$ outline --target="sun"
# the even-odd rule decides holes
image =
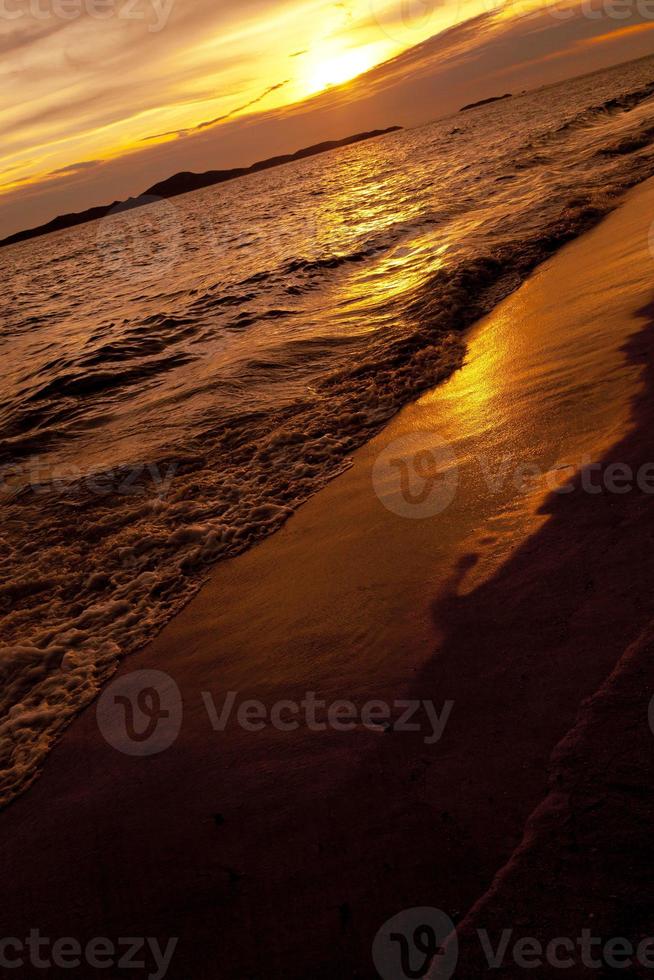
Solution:
[[[371,68],[378,60],[370,49],[358,48],[335,53],[317,52],[312,55],[308,68],[306,82],[307,93],[313,94],[347,82]]]

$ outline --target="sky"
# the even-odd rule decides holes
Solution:
[[[411,126],[455,112],[464,102],[508,91],[520,91],[654,52],[654,0],[255,0],[229,4],[216,0],[0,0],[0,237],[51,219],[56,215],[135,195],[177,171],[245,166],[261,158],[368,129],[397,125]]]

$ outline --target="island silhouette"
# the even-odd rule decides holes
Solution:
[[[459,112],[463,112],[474,108],[479,107],[495,102],[507,99],[512,98],[512,93],[506,93],[502,95],[490,97],[464,105],[460,108]]]
[[[152,186],[136,197],[131,197],[123,201],[115,201],[110,204],[98,206],[80,212],[61,215],[42,225],[15,233],[1,240],[0,247],[6,246],[79,225],[104,217],[110,213],[118,213],[147,205],[163,198],[168,198],[240,177],[249,174],[294,162],[315,155],[401,130],[402,126],[392,126],[385,129],[363,132],[338,140],[325,141],[299,150],[290,154],[276,156],[256,162],[248,167],[206,171],[202,173],[180,172]]]

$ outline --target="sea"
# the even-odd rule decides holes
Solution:
[[[242,552],[282,526],[300,505],[351,464],[352,454],[406,403],[450,376],[465,360],[466,328],[517,287],[537,265],[616,206],[626,188],[654,174],[654,58],[649,57],[314,157],[0,249],[0,352],[4,381],[0,395],[0,803],[7,803],[31,783],[60,732],[95,696],[126,656],[144,645],[195,594],[215,563]]]

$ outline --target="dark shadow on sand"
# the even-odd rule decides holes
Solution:
[[[55,751],[42,779],[0,816],[3,880],[2,935],[25,935],[33,927],[50,936],[180,936],[169,980],[372,980],[371,945],[378,926],[401,909],[429,904],[458,919],[481,896],[519,842],[528,816],[548,792],[548,765],[552,749],[573,725],[581,701],[596,691],[629,645],[654,617],[654,496],[637,488],[623,494],[585,492],[578,474],[571,494],[552,494],[543,508],[550,518],[491,579],[464,597],[457,594],[459,580],[475,557],[471,555],[433,607],[434,620],[444,638],[437,654],[417,677],[407,697],[456,702],[444,736],[436,745],[424,744],[424,732],[374,735],[365,758],[339,735],[338,756],[316,753],[317,765],[297,775],[290,764],[284,776],[283,807],[267,804],[263,774],[242,788],[239,761],[203,742],[204,729],[153,761],[113,758],[99,743],[91,711],[81,716]],[[626,463],[634,472],[654,458],[654,303],[639,311],[644,327],[626,344],[625,357],[643,367],[643,388],[634,401],[631,429],[607,454],[593,478],[598,485],[610,463]],[[226,807],[236,786],[246,802],[235,815]],[[113,970],[110,977],[144,978],[144,969]],[[327,758],[338,760],[338,779],[319,764]],[[108,976],[107,971],[87,969],[83,980]],[[24,969],[17,977],[44,977],[43,971]],[[645,715],[650,691],[642,689]],[[184,700],[200,696],[190,688]]]

